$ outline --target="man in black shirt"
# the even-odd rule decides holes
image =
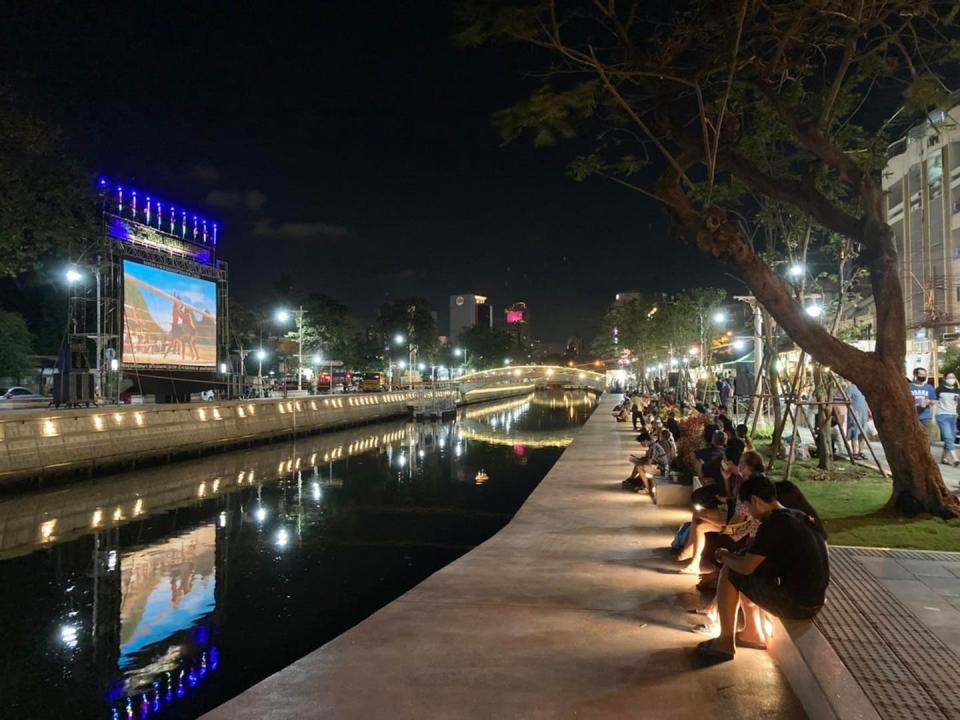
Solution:
[[[766,639],[759,609],[764,610],[780,618],[807,619],[814,617],[823,605],[829,578],[828,555],[823,537],[815,530],[811,519],[802,512],[786,508],[778,502],[773,482],[761,475],[746,479],[740,488],[739,499],[748,506],[750,514],[761,523],[753,544],[742,556],[723,549],[717,551],[716,560],[723,565],[717,589],[718,612],[722,632],[718,638],[701,643],[697,648],[700,654],[716,660],[732,660],[737,647],[764,648]],[[735,633],[738,609],[742,601],[747,625],[741,633]]]

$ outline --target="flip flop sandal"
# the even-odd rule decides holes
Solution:
[[[762,650],[766,650],[768,645],[764,644],[766,643],[749,641],[745,640],[741,640],[739,633],[736,636],[736,644],[738,648],[740,647],[749,649]]]
[[[734,658],[734,653],[727,652],[712,646],[713,640],[708,640],[698,644],[695,652],[702,657],[713,661],[720,662],[732,661]]]
[[[696,634],[705,635],[712,637],[716,636],[718,629],[716,626],[707,624],[698,624],[691,626],[691,631]]]

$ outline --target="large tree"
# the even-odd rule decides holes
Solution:
[[[602,175],[659,201],[673,216],[678,233],[704,251],[734,266],[762,304],[800,348],[860,386],[868,399],[893,476],[893,499],[914,496],[930,513],[956,515],[960,504],[945,488],[904,379],[906,332],[901,274],[894,234],[885,219],[881,172],[895,117],[899,132],[948,100],[943,74],[958,56],[955,4],[924,0],[693,0],[650,6],[642,0],[520,3],[491,0],[470,4],[461,38],[466,44],[508,39],[530,45],[540,84],[529,98],[494,116],[508,140],[530,130],[540,145],[576,135],[584,127],[596,145],[571,166],[576,176]],[[840,340],[807,313],[740,220],[756,214],[758,198],[788,204],[811,223],[814,244],[831,234],[848,238],[854,262],[867,269],[877,314],[876,350],[866,353]]]
[[[97,231],[97,205],[92,182],[66,154],[60,133],[56,128],[24,111],[14,100],[9,92],[0,87],[0,277],[13,277],[19,273],[37,268],[45,257],[55,255],[63,262],[80,258]]]
[[[33,339],[23,317],[16,313],[0,310],[0,377],[10,378],[19,383],[23,376],[33,365],[30,359],[33,349]]]

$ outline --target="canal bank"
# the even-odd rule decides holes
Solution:
[[[80,471],[92,474],[102,470],[146,460],[171,458],[180,455],[227,448],[397,418],[408,414],[417,394],[413,392],[389,392],[186,404],[126,406],[27,411],[0,412],[0,484],[53,474]],[[460,404],[465,405],[523,396],[533,391],[533,385],[514,385],[507,387],[492,387],[463,396]]]
[[[207,720],[239,720],[271,718],[443,718],[674,717],[801,718],[805,714],[767,652],[745,650],[734,663],[703,668],[692,651],[701,638],[690,632],[691,578],[673,574],[665,548],[685,512],[653,507],[648,498],[621,491],[618,485],[628,470],[627,454],[636,448],[632,434],[609,417],[615,399],[607,396],[508,525],[488,541],[441,570],[352,629],[203,717]]]

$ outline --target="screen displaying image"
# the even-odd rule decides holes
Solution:
[[[216,283],[133,262],[124,259],[124,305],[123,362],[130,364],[215,367],[217,359],[216,336]]]

